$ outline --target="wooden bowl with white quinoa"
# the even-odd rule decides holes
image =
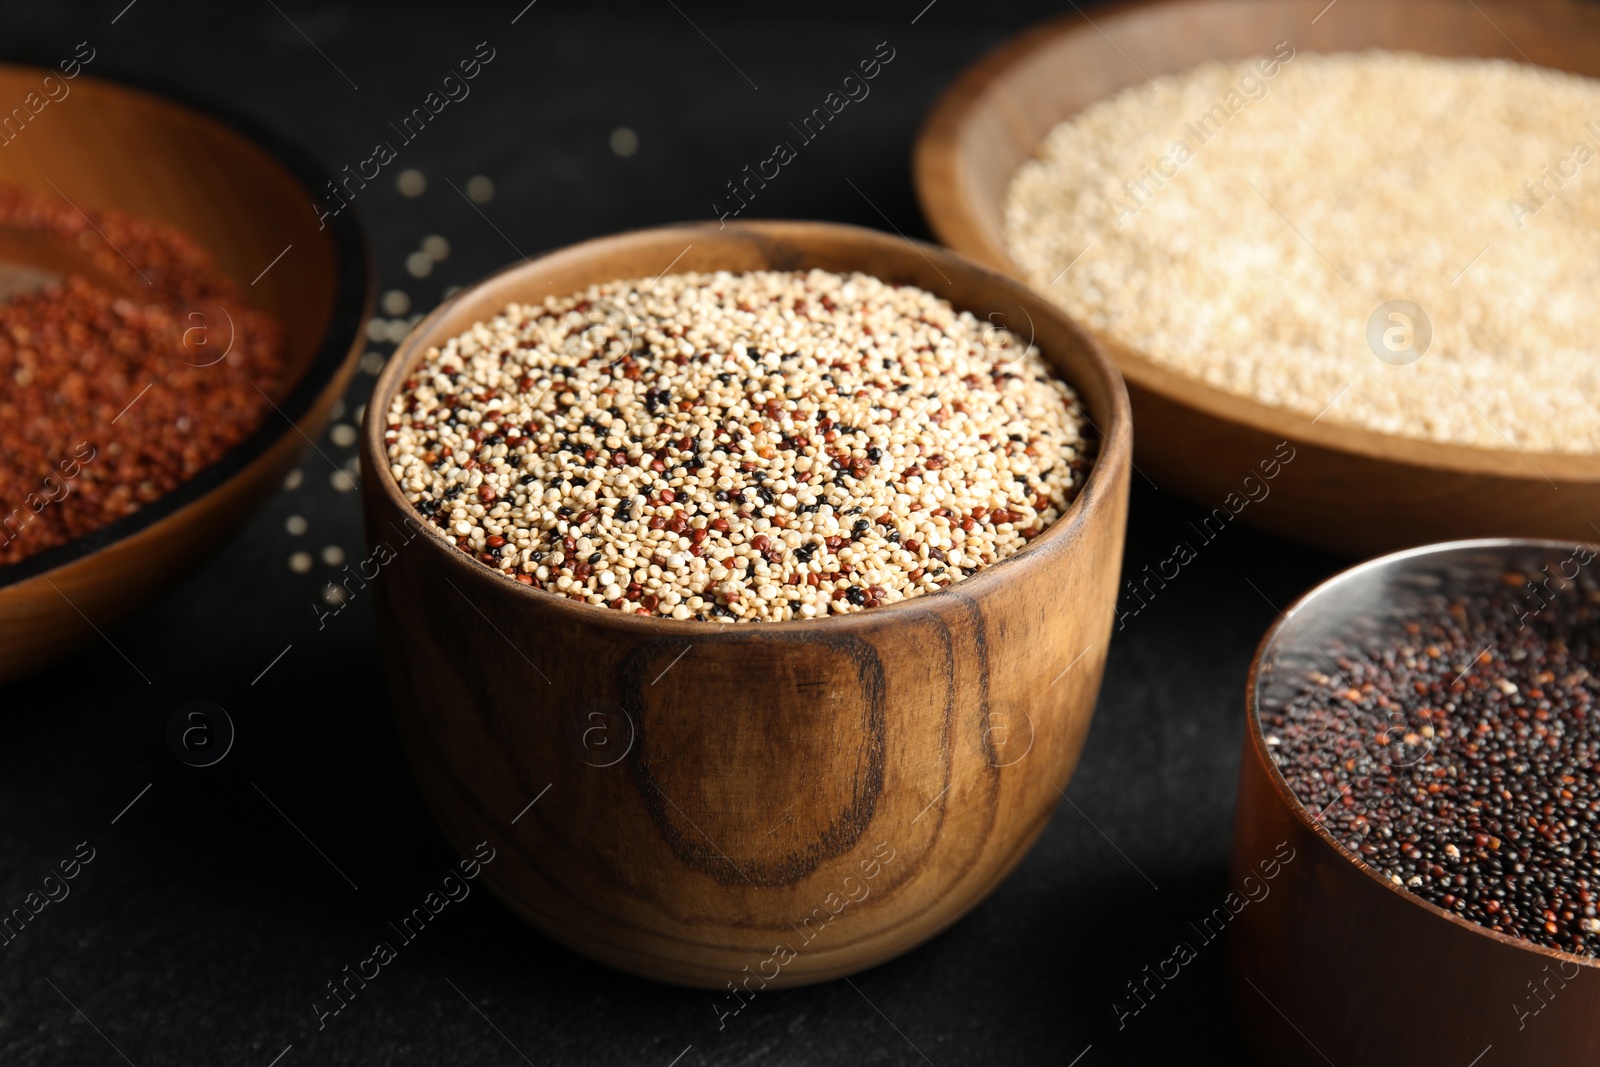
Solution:
[[[1131,456],[1129,402],[1114,364],[1063,313],[1019,284],[934,247],[855,227],[801,221],[665,227],[595,240],[515,265],[456,295],[417,326],[379,379],[362,434],[363,489],[376,608],[398,725],[421,788],[450,840],[463,848],[488,839],[499,853],[484,875],[510,909],[556,940],[610,965],[661,980],[716,989],[804,984],[855,972],[912,948],[955,921],[997,885],[1043,829],[1076,765],[1098,691],[1118,583]]]
[[[1034,284],[1100,339],[1125,372],[1139,425],[1139,469],[1211,510],[1208,529],[1241,520],[1332,550],[1361,554],[1474,535],[1587,538],[1600,510],[1600,351],[1592,324],[1600,313],[1600,201],[1591,178],[1600,143],[1600,8],[1565,1],[1154,0],[1044,23],[981,59],[954,83],[930,113],[916,147],[916,187],[933,231],[951,248]]]

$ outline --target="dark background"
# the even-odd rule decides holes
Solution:
[[[0,1064],[271,1065],[331,1064],[706,1064],[1071,1064],[1240,1062],[1221,944],[1212,946],[1120,1031],[1111,1001],[1224,897],[1247,663],[1274,610],[1342,563],[1240,527],[1229,528],[1114,637],[1097,717],[1069,798],[1020,869],[968,918],[927,946],[846,982],[762,995],[719,1032],[711,993],[670,988],[612,972],[544,941],[482,891],[452,907],[319,1034],[310,1003],[440,879],[453,859],[413,786],[387,716],[369,602],[359,597],[319,632],[314,607],[335,567],[292,573],[289,555],[336,544],[357,559],[362,542],[357,494],[333,487],[331,466],[314,452],[301,465],[303,477],[170,593],[72,658],[0,693],[0,911],[15,907],[82,840],[98,851],[62,902],[48,906],[0,956]],[[518,256],[608,232],[711,215],[711,200],[884,40],[896,50],[864,101],[851,105],[764,190],[747,214],[839,220],[927,237],[908,179],[912,137],[940,88],[988,47],[1061,7],[1042,3],[925,2],[764,7],[681,0],[619,6],[540,0],[511,25],[523,3],[356,6],[261,0],[219,5],[116,0],[77,8],[8,7],[0,18],[0,57],[53,63],[87,39],[99,53],[87,73],[153,82],[215,99],[296,139],[331,170],[355,162],[482,40],[497,50],[464,102],[450,105],[356,202],[372,236],[381,289],[408,292],[414,313]],[[1167,558],[1198,510],[1136,476],[1126,572]],[[201,770],[175,759],[164,734],[172,710],[191,698],[223,705],[239,731],[232,752]],[[447,237],[453,252],[422,280],[407,273],[405,259],[429,233]],[[450,186],[487,175],[497,190],[480,212]],[[425,173],[426,193],[406,199],[393,182],[404,167]],[[638,153],[620,158],[608,144],[619,126],[638,133]],[[374,379],[360,372],[341,422],[352,422]],[[318,446],[337,465],[354,454],[325,436]],[[309,521],[303,536],[285,530],[291,514]]]

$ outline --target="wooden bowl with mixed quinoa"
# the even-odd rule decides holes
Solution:
[[[1128,400],[1114,365],[1066,316],[1023,286],[943,251],[877,232],[816,222],[670,226],[599,239],[516,265],[458,294],[417,326],[380,378],[362,430],[363,492],[378,618],[397,721],[421,788],[449,838],[462,847],[487,839],[500,855],[484,875],[509,908],[558,941],[625,971],[710,988],[798,985],[852,973],[910,949],[961,917],[1018,862],[1054,810],[1087,735],[1111,630],[1132,453]]]
[[[0,683],[26,674],[81,646],[101,641],[106,659],[137,682],[142,676],[104,644],[104,633],[218,548],[280,484],[343,393],[364,344],[362,325],[375,295],[365,238],[352,213],[320,221],[310,193],[328,178],[306,155],[255,124],[85,74],[95,49],[86,43],[52,70],[0,65],[0,99],[26,102],[34,119],[20,128],[12,114],[0,141],[0,431]]]
[[[916,187],[931,228],[949,247],[1034,284],[1102,341],[1126,375],[1139,427],[1139,468],[1210,510],[1207,537],[1236,518],[1335,551],[1362,554],[1465,536],[1589,537],[1600,508],[1600,359],[1592,325],[1600,311],[1600,202],[1588,177],[1600,140],[1600,8],[1566,1],[1152,0],[1044,23],[983,58],[952,85],[929,115],[916,147]],[[1282,475],[1262,479],[1264,460]]]

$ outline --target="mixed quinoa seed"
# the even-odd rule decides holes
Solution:
[[[1403,638],[1387,648],[1328,652],[1331,661],[1305,675],[1278,708],[1263,709],[1261,720],[1274,761],[1295,794],[1332,835],[1395,885],[1481,926],[1551,948],[1600,957],[1600,592],[1589,582],[1539,611],[1510,589],[1527,579],[1508,574],[1506,595],[1449,602],[1432,620],[1408,622]]]
[[[1027,342],[915,287],[893,285],[866,275],[815,272],[688,273],[609,283],[535,305],[515,305],[424,355],[391,404],[385,437],[392,474],[409,501],[458,549],[524,584],[585,603],[646,615],[725,622],[781,621],[855,612],[936,591],[1018,551],[1064,513],[1083,484],[1094,452],[1076,396]]]

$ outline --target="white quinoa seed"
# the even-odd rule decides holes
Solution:
[[[853,612],[938,590],[1014,553],[1062,515],[1084,482],[1094,452],[1074,393],[1030,346],[920,289],[890,285],[870,276],[811,272],[695,273],[610,283],[534,305],[514,305],[426,354],[390,404],[385,435],[391,473],[408,498],[455,547],[520,582],[581,602],[640,614],[721,622],[779,621]]]
[[[430,235],[423,237],[418,248],[436,262],[442,262],[448,258],[451,251],[451,247],[447,239],[439,235]]]
[[[1323,418],[1386,434],[1495,449],[1600,453],[1600,334],[1600,91],[1600,81],[1500,60],[1452,59],[1376,51],[1293,57],[1265,80],[1253,61],[1210,64],[1134,87],[1092,105],[1046,135],[1036,159],[1020,168],[1007,194],[1006,225],[1010,250],[1032,281],[1081,322],[1188,377],[1225,391],[1313,418],[1338,396]],[[1368,318],[1387,300],[1410,300],[1432,320],[1432,344],[1419,361],[1404,367],[1378,361],[1364,338]],[[1195,125],[1233,92],[1237,107],[1197,136]],[[1193,153],[1179,163],[1178,141]]]
[[[411,253],[406,257],[405,266],[408,273],[413,277],[421,279],[428,276],[434,268],[435,260],[427,252],[419,250]]]
[[[413,168],[401,171],[397,176],[396,182],[397,188],[402,195],[408,198],[415,198],[421,196],[426,189],[427,183],[425,175],[420,171]]]

